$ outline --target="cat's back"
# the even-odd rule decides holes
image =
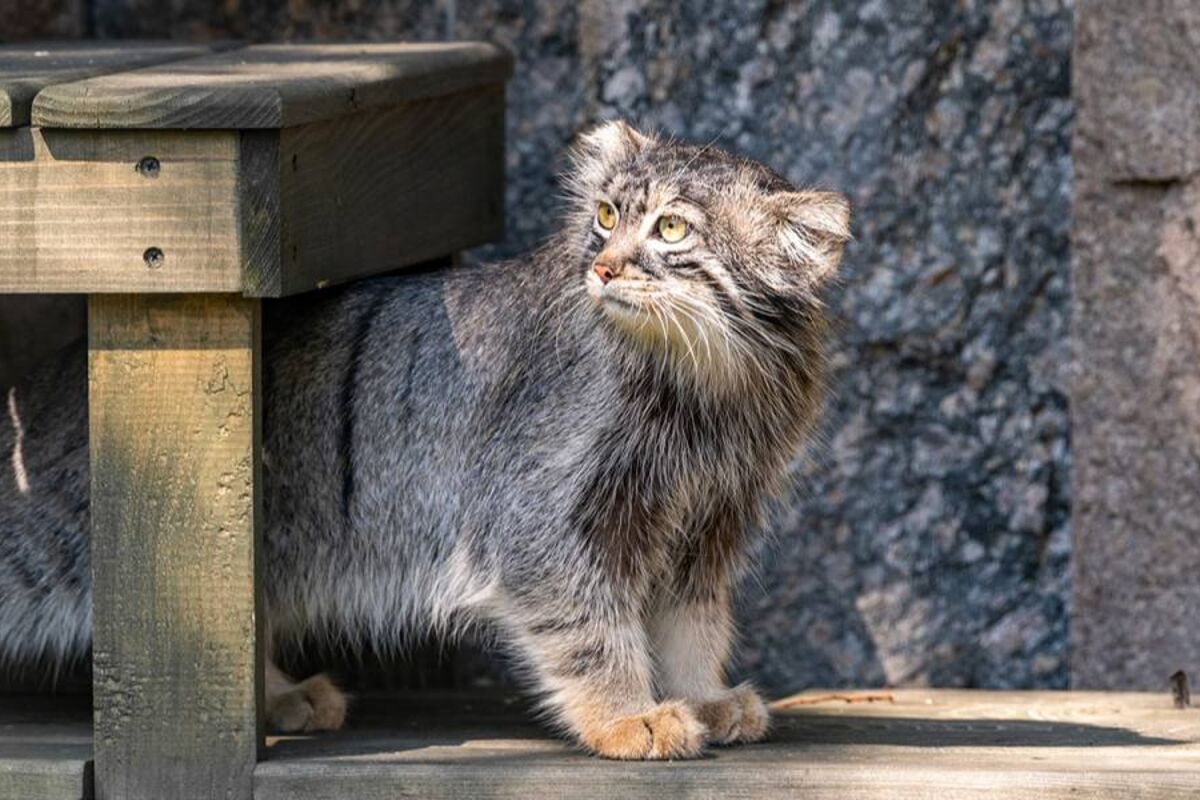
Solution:
[[[313,605],[347,594],[328,608],[329,616],[369,618],[376,612],[351,599],[372,596],[376,604],[397,609],[417,595],[411,584],[403,597],[384,602],[378,588],[437,574],[437,561],[449,557],[462,534],[497,524],[509,514],[522,482],[541,487],[548,464],[564,458],[564,443],[582,453],[591,445],[578,439],[578,418],[592,380],[579,353],[579,331],[555,326],[556,301],[565,297],[553,271],[533,263],[465,267],[379,279],[268,304],[264,320],[264,457],[269,593],[277,608],[297,609],[309,621],[327,616]],[[345,575],[380,575],[375,592],[345,590]]]

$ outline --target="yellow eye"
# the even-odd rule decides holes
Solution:
[[[605,230],[611,230],[615,227],[618,217],[616,209],[609,203],[601,201],[598,206],[596,219],[600,227]]]
[[[677,215],[672,215],[668,214],[661,217],[657,225],[658,231],[663,240],[669,243],[676,243],[682,240],[688,234],[688,225],[686,221]]]

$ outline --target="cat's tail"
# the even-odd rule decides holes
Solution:
[[[21,383],[0,390],[0,667],[21,667],[36,663],[62,664],[83,657],[90,646],[92,603],[89,534],[89,478],[87,443],[86,354],[82,341],[61,352]]]

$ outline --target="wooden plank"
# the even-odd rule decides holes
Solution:
[[[503,231],[504,137],[504,91],[499,84],[284,130],[212,131],[91,131],[30,129],[0,130],[0,293],[105,293],[240,292],[250,296],[279,296],[415,264],[497,238]],[[153,159],[154,170],[138,168]]]
[[[584,785],[588,797],[628,796],[880,798],[1094,798],[1101,797],[1178,798],[1196,797],[1200,710],[1172,710],[1168,694],[906,690],[894,692],[896,702],[870,705],[832,703],[800,707],[777,717],[774,732],[765,744],[714,749],[708,758],[694,762],[628,764],[602,761],[580,754],[535,723],[526,700],[514,695],[424,691],[356,699],[348,730],[338,734],[271,738],[267,759],[255,769],[256,798],[491,797],[578,797]],[[61,698],[23,698],[14,706],[0,697],[0,772],[5,768],[5,742],[36,743],[51,754],[65,754],[78,745],[88,723],[87,710],[72,703],[73,716],[64,713]]]
[[[47,127],[118,128],[211,128],[240,129],[288,127],[506,81],[512,70],[512,57],[499,47],[484,43],[457,42],[453,43],[390,43],[258,45],[235,51],[49,87],[37,94],[32,111],[33,124]]]
[[[0,293],[239,291],[241,284],[238,213],[238,138],[236,132],[116,131],[102,133],[24,128],[0,131]],[[148,259],[154,248],[162,255],[159,261]]]
[[[411,265],[500,237],[503,232],[504,148],[504,87],[498,85],[281,131],[277,152],[281,170],[277,217],[283,221],[277,244],[282,267],[277,285],[247,278],[247,293],[279,296]]]
[[[145,41],[133,43],[57,41],[0,46],[0,128],[29,126],[33,100],[40,90],[57,83],[72,82],[111,73],[204,55],[212,51],[215,45]]]
[[[649,796],[719,798],[895,798],[919,800],[954,798],[1194,798],[1200,790],[1200,711],[1172,710],[1169,695],[1044,692],[983,692],[906,690],[895,692],[895,703],[808,705],[777,714],[772,735],[764,744],[716,749],[699,761],[666,763],[609,762],[584,755],[532,723],[522,701],[428,693],[393,698],[361,697],[352,710],[351,729],[331,736],[269,738],[268,758],[255,769],[255,797],[270,800],[355,797],[370,800],[403,796],[434,798],[572,798],[585,786],[589,797]]]
[[[92,796],[91,776],[92,742],[91,706],[87,696],[43,697],[0,696],[0,800],[24,800],[29,797],[44,800],[74,800]]]
[[[281,292],[283,259],[282,238],[283,223],[280,202],[281,163],[279,151],[279,132],[274,130],[240,131],[239,205],[242,287],[245,295],[261,297],[279,296]]]
[[[259,302],[230,295],[154,295],[150,296],[94,296],[89,299],[89,391],[94,612],[95,778],[98,798],[248,798],[261,736],[256,710],[261,704],[260,606],[255,579],[260,519],[259,438]]]

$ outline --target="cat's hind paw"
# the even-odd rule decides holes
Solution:
[[[348,703],[346,695],[323,673],[302,681],[283,693],[267,699],[267,722],[270,727],[282,733],[329,731],[338,730],[344,725]]]
[[[697,758],[701,755],[706,731],[704,726],[687,706],[680,702],[667,702],[658,705],[648,711],[600,724],[582,734],[583,742],[599,755],[607,758],[627,760],[652,760]]]

